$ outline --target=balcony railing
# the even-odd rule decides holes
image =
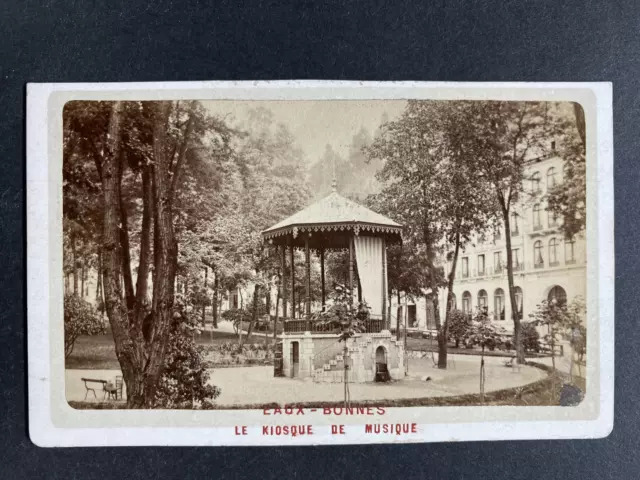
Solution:
[[[565,265],[572,265],[583,264],[582,260],[578,261],[577,259],[564,261],[560,260],[549,263],[548,258],[540,262],[529,261],[525,262],[521,261],[517,263],[514,260],[513,267],[513,271],[514,273],[522,274],[528,271],[552,268],[559,268]],[[466,275],[458,268],[456,275],[456,280],[468,282],[489,277],[506,275],[507,269],[506,262],[497,267],[486,267],[483,273],[476,270],[469,270]]]
[[[330,325],[305,319],[284,319],[283,333],[288,334],[298,334],[307,332],[316,333],[335,334],[340,333],[340,328]],[[368,319],[363,322],[364,329],[364,333],[378,333],[386,328],[386,319],[381,315],[371,315]]]

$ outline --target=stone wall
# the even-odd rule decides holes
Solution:
[[[339,383],[344,382],[344,343],[338,342],[338,335],[316,334],[306,332],[302,334],[285,335],[282,337],[283,345],[283,369],[285,377],[294,377],[292,358],[294,343],[298,342],[299,356],[298,369],[296,378],[311,379],[316,382]],[[405,375],[404,345],[387,331],[369,334],[360,334],[347,341],[347,377],[349,382],[356,383],[373,382],[375,378],[376,352],[378,348],[383,347],[389,373],[393,380],[401,380]]]

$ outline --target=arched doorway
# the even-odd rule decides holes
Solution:
[[[295,341],[291,343],[291,377],[299,377],[299,342]]]
[[[384,346],[381,345],[376,348],[375,354],[375,369],[376,367],[375,380],[377,382],[386,382],[390,380],[390,375],[388,370],[387,357],[387,352]]]
[[[463,313],[467,314],[471,314],[472,312],[472,297],[470,292],[466,291],[465,291],[462,296],[462,307]]]
[[[517,306],[519,319],[522,320],[523,318],[523,292],[521,287],[517,286],[516,286],[514,290],[515,290],[516,304]],[[512,315],[513,317],[513,312]]]
[[[505,299],[504,290],[501,288],[497,288],[494,293],[494,320],[505,320]]]
[[[453,292],[451,295],[451,301],[449,307],[450,311],[451,310],[457,309],[457,301],[456,296]]]
[[[488,307],[488,297],[487,292],[483,289],[481,289],[478,293],[478,297],[477,301],[478,303],[478,309],[481,311],[485,311]]]
[[[555,301],[559,305],[565,305],[567,302],[567,298],[566,291],[562,287],[555,285],[549,292],[547,300],[550,304]]]

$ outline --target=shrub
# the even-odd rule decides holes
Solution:
[[[64,319],[65,341],[65,359],[72,353],[76,339],[81,335],[93,335],[104,332],[105,327],[97,311],[87,302],[80,297],[74,294],[67,294],[64,298]]]
[[[531,351],[538,352],[540,348],[539,347],[539,340],[540,336],[536,328],[534,323],[530,322],[521,322],[521,334],[523,347],[525,351]]]
[[[196,314],[188,314],[183,306],[179,305],[176,312],[171,328],[163,373],[156,394],[156,407],[163,408],[191,408],[195,405],[205,409],[213,408],[212,400],[219,396],[220,388],[208,384],[209,376],[208,365],[205,359],[205,348],[196,344],[193,336],[197,331],[198,320]]]
[[[450,338],[455,342],[455,347],[458,348],[461,341],[468,335],[471,324],[471,316],[461,311],[461,310],[454,309],[449,312],[448,330]]]

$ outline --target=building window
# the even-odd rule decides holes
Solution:
[[[499,240],[501,239],[501,231],[500,227],[496,227],[494,231],[494,243]]]
[[[565,240],[565,263],[570,264],[575,263],[575,241],[572,237],[572,239]]]
[[[455,294],[452,293],[451,298],[451,300],[449,306],[449,310],[453,310],[457,308],[457,302]]]
[[[554,286],[550,291],[548,295],[548,302],[551,303],[555,302],[559,305],[565,305],[567,301],[566,291],[560,286]]]
[[[427,329],[432,330],[436,328],[435,317],[434,311],[433,298],[431,294],[426,295],[426,321]]]
[[[462,277],[464,278],[468,278],[469,276],[469,266],[468,257],[463,257],[462,260],[461,265],[462,263]]]
[[[482,289],[478,293],[478,307],[480,311],[486,311],[486,310],[488,306],[488,296],[486,291]]]
[[[465,314],[471,314],[472,312],[472,297],[470,293],[471,292],[465,291],[462,296],[462,309]]]
[[[536,268],[540,268],[544,266],[543,253],[543,248],[542,241],[539,240],[534,243],[534,267]]]
[[[549,243],[549,265],[551,266],[555,266],[559,264],[558,257],[558,241],[554,238],[552,238]]]
[[[542,228],[541,217],[541,208],[540,204],[535,204],[533,207],[533,229],[535,230],[539,230]]]
[[[535,171],[530,177],[531,181],[531,187],[532,193],[539,193],[541,190],[541,177],[540,172]]]
[[[499,288],[495,290],[494,297],[494,320],[505,320],[505,311],[504,304],[505,306],[504,297],[504,293],[503,289]]]
[[[520,320],[521,318],[522,320],[523,306],[523,292],[521,288],[517,286],[516,286],[514,290],[515,290],[516,304]]]
[[[548,216],[548,221],[549,227],[552,227],[557,226],[558,222],[558,217],[557,212],[551,210],[547,210]]]
[[[514,248],[516,249],[512,249],[512,256],[513,270],[516,271],[522,270],[523,266],[521,262],[520,253],[520,249],[518,248]]]
[[[498,251],[500,252],[494,252],[494,269],[495,273],[501,273],[502,271],[502,261],[501,254],[502,252]]]
[[[557,172],[555,167],[550,167],[547,172],[547,189],[551,189],[556,186],[557,182]]]
[[[480,254],[482,255],[478,255],[478,275],[482,277],[485,273],[485,258],[484,254]]]
[[[510,224],[511,232],[512,236],[516,236],[519,235],[519,215],[516,213],[512,213],[511,220],[511,226]]]

